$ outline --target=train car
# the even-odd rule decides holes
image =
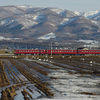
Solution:
[[[77,50],[78,54],[84,54],[82,55],[87,54],[100,54],[100,50],[78,50],[78,52]]]
[[[47,50],[43,49],[44,50],[39,50],[39,54],[43,54],[41,55],[46,54],[47,54]]]
[[[40,51],[39,50],[31,49],[16,49],[15,52],[15,54],[40,54]]]
[[[59,55],[70,54],[77,54],[77,50],[47,50],[47,54],[52,54],[50,53],[57,55],[55,54]]]
[[[39,55],[43,54],[41,55],[46,54],[51,55],[49,54],[56,55],[69,55],[67,54],[71,55],[80,54],[80,55],[91,54],[96,54],[100,55],[100,50],[55,50],[57,49],[49,50],[51,49],[47,50],[43,50],[45,49],[40,50],[32,49],[16,49],[15,52],[15,54],[21,54],[19,55],[24,54],[39,54]]]

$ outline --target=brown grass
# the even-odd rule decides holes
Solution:
[[[80,94],[91,95],[98,95],[100,94],[91,93],[87,92],[83,92]]]
[[[8,88],[6,88],[6,89],[2,91],[2,95],[1,100],[13,100],[13,99],[16,94],[15,89],[12,87]]]
[[[28,100],[30,99],[26,96],[29,95],[29,96],[32,100],[32,96],[25,90],[27,89],[23,89],[22,94],[24,95],[24,99],[27,100]]]
[[[2,60],[0,60],[0,87],[4,87],[5,86],[10,85],[9,79],[8,78],[5,72],[3,62],[2,64]]]

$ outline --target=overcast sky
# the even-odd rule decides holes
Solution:
[[[71,11],[75,11],[84,12],[95,10],[100,10],[100,0],[0,0],[0,6],[11,5],[30,5],[34,7],[54,7],[66,9]]]

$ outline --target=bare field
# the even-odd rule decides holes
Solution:
[[[16,58],[8,58],[10,57],[4,58],[0,58],[0,100],[47,100],[68,100],[73,99],[73,100],[77,99],[80,100],[80,98],[83,100],[83,99],[90,100],[99,100],[100,96],[100,57],[98,56],[80,56],[82,57],[74,56],[54,56],[53,58],[47,57],[46,58],[44,57],[38,56],[38,58],[36,57],[27,57],[24,59],[20,57]]]

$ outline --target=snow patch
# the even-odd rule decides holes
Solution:
[[[94,44],[94,43],[98,44],[99,42],[95,40],[79,40],[76,42],[81,42]]]
[[[26,5],[22,6],[15,6],[25,11],[30,12],[33,7],[30,5]]]
[[[0,25],[9,25],[17,20],[15,19],[8,18],[0,21]]]
[[[21,14],[22,12],[22,11],[13,6],[9,6],[11,7],[5,7],[4,9],[8,11],[10,11],[15,14]]]
[[[91,20],[92,23],[99,25],[99,23],[97,21]]]
[[[63,19],[63,20],[60,24],[60,26],[63,26],[72,22],[78,19],[80,17],[77,17],[73,18],[67,18]]]
[[[62,14],[66,11],[63,9],[57,8],[53,8],[49,10],[56,12],[58,14]]]
[[[76,11],[73,12],[77,15],[80,15],[80,12]]]
[[[41,23],[44,22],[46,20],[46,16],[44,15],[41,15],[37,16],[35,20],[39,22],[37,23]]]
[[[48,40],[52,38],[56,38],[55,33],[49,33],[45,35],[37,38],[38,39]]]
[[[18,39],[22,39],[20,38],[7,38],[0,36],[0,40],[9,40],[16,39],[14,40]]]
[[[55,24],[51,23],[50,24],[50,25],[55,26]]]
[[[87,18],[92,18],[96,16],[98,14],[100,14],[100,11],[98,10],[94,10],[96,11],[91,11],[84,13],[84,15],[83,16]]]

